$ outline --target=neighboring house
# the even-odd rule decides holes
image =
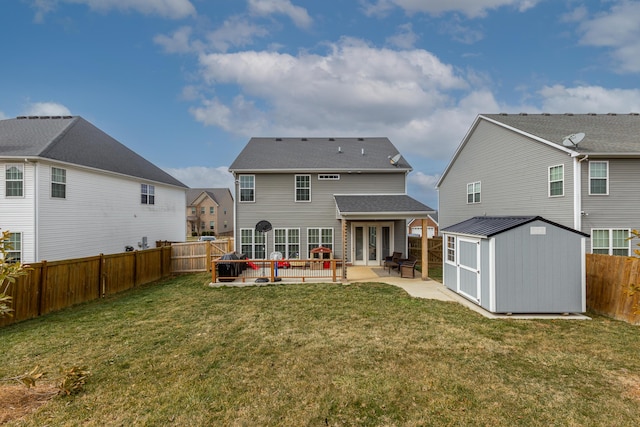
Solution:
[[[0,228],[12,232],[13,251],[10,256],[25,262],[65,259],[123,252],[128,246],[137,249],[155,246],[155,240],[184,241],[184,227],[185,185],[123,145],[81,117],[75,116],[32,116],[0,121]]]
[[[434,214],[430,215],[426,218],[427,228],[427,237],[432,238],[438,235],[439,230],[437,221],[438,215],[436,211]],[[422,237],[423,227],[423,219],[410,219],[408,226],[408,233],[413,236]]]
[[[535,215],[583,232],[591,236],[587,252],[617,255],[631,255],[634,241],[627,240],[631,230],[640,228],[640,198],[637,193],[640,180],[640,115],[632,114],[486,114],[476,118],[437,184],[439,191],[439,224],[442,229],[476,216],[489,215]]]
[[[407,220],[413,218],[425,218],[435,210],[406,195],[406,177],[412,168],[387,138],[252,138],[229,168],[235,177],[236,249],[252,258],[264,258],[266,241],[266,253],[280,252],[287,258],[310,258],[312,249],[322,246],[331,249],[335,258],[357,265],[380,265],[386,257],[396,250],[407,254]],[[263,220],[270,221],[274,232],[261,233],[255,230],[256,223]]]
[[[187,191],[187,231],[188,235],[198,236],[202,235],[223,236],[233,236],[233,216],[234,209],[232,192],[227,188],[194,188]]]

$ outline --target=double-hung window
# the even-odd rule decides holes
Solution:
[[[295,201],[300,202],[302,201],[307,202],[311,200],[311,175],[295,175]]]
[[[308,251],[307,255],[310,259],[311,255],[311,250],[321,246],[333,250],[333,228],[308,228]]]
[[[51,167],[51,198],[66,198],[66,170],[61,168]]]
[[[251,259],[264,259],[266,254],[265,241],[265,233],[258,232],[253,229],[240,229],[241,248],[241,252],[246,255]]]
[[[209,210],[209,214],[212,215],[214,214],[214,207],[210,207]]]
[[[209,228],[210,230],[214,230],[215,228],[215,221],[210,221],[209,224]]]
[[[22,233],[9,233],[9,239],[6,243],[5,249],[6,251],[6,261],[10,263],[18,262],[22,261]]]
[[[608,185],[609,181],[608,176],[608,161],[589,161],[589,179],[590,183],[589,192],[590,195],[607,195],[609,191]]]
[[[596,254],[600,254],[624,256],[629,256],[630,250],[630,243],[629,239],[630,233],[629,229],[593,229],[591,235],[592,253]]]
[[[155,203],[155,189],[154,185],[145,184],[141,184],[141,204],[154,205]]]
[[[549,197],[555,197],[564,195],[564,165],[557,165],[549,167]]]
[[[277,228],[274,229],[275,251],[282,253],[284,258],[300,258],[300,230],[297,228]]]
[[[240,175],[239,180],[240,202],[255,202],[255,175]]]
[[[467,203],[470,204],[480,203],[481,199],[481,182],[480,181],[467,184]]]
[[[22,164],[7,164],[5,173],[6,191],[6,197],[24,197],[24,170]]]

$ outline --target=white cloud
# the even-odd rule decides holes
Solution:
[[[543,97],[542,104],[542,111],[552,113],[563,113],[567,112],[578,113],[619,113],[640,112],[640,89],[608,89],[597,86],[579,86],[570,88],[560,85],[546,86],[539,91],[539,95]]]
[[[372,3],[363,2],[366,15],[380,15],[388,13],[395,6],[401,8],[408,14],[417,13],[427,13],[435,16],[450,12],[459,12],[470,18],[477,18],[486,16],[489,10],[496,9],[501,7],[510,6],[522,12],[534,7],[540,0],[431,0],[427,1],[423,0],[378,0]]]
[[[180,19],[196,15],[196,10],[192,3],[188,0],[32,0],[32,6],[36,11],[36,21],[41,21],[46,14],[54,10],[60,3],[83,4],[93,10],[106,12],[114,9],[124,11],[133,11],[148,15],[158,15],[166,18],[175,19]]]
[[[70,110],[65,106],[61,104],[53,102],[36,102],[28,105],[24,110],[22,115],[33,116],[66,116],[71,115]]]
[[[191,41],[192,28],[188,26],[184,26],[179,28],[169,35],[170,36],[160,34],[155,36],[153,40],[157,44],[163,47],[164,51],[167,53],[182,53],[197,52],[202,50],[202,44],[196,41]]]
[[[611,55],[617,64],[619,72],[628,73],[635,73],[640,72],[640,24],[640,2],[622,1],[615,4],[608,12],[600,14],[593,18],[584,22],[579,26],[579,30],[582,34],[581,43],[585,45],[612,48]]]
[[[249,22],[246,18],[238,16],[233,16],[226,20],[221,27],[211,32],[206,36],[209,43],[215,50],[225,52],[231,47],[240,47],[252,44],[255,37],[263,37],[268,34],[267,30],[260,26]]]
[[[418,39],[418,37],[413,30],[411,22],[398,27],[398,32],[394,35],[387,38],[387,43],[402,49],[408,49],[413,48],[415,44]]]
[[[282,14],[288,16],[298,28],[309,28],[313,22],[306,9],[292,4],[290,0],[249,0],[249,9],[252,14],[260,16],[267,16],[275,14]]]
[[[201,166],[192,166],[184,168],[165,168],[166,172],[168,173],[191,188],[230,188],[233,193],[234,185],[233,175],[228,172],[228,166],[222,166],[213,168]]]

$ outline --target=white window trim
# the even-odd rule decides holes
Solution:
[[[631,236],[631,228],[592,228],[590,236],[591,236],[591,253],[594,253],[593,237],[594,231],[600,231],[605,230],[609,232],[609,240],[607,248],[608,250],[608,255],[613,255],[613,249],[626,249],[622,247],[613,247],[613,237],[614,231],[626,231],[628,236]],[[627,248],[626,246],[627,253],[628,257],[632,253],[631,248],[631,240],[627,240]],[[603,248],[594,248],[597,249],[605,249]]]
[[[285,252],[282,252],[283,258],[287,259],[291,253],[290,245],[297,245],[298,249],[298,257],[303,258],[300,253],[301,249],[301,237],[300,228],[292,227],[286,228],[280,227],[282,228],[274,228],[274,241],[273,243],[274,247],[274,251],[276,251],[276,246],[281,245],[285,245]],[[293,243],[289,241],[289,231],[297,229],[298,235],[298,243]],[[276,231],[278,231],[282,229],[285,233],[285,243],[280,243],[276,242]]]
[[[610,183],[609,176],[609,161],[599,161],[594,160],[589,162],[589,183],[588,181],[589,189],[589,195],[598,196],[605,196],[609,195],[609,181]],[[606,181],[606,188],[605,193],[592,193],[591,190],[591,180],[593,179],[591,175],[591,165],[595,163],[605,163],[606,165],[606,177],[604,178]],[[594,178],[597,179],[604,179],[602,178]]]
[[[467,183],[466,198],[466,203],[469,204],[477,204],[481,203],[482,199],[482,195],[481,181],[474,181],[476,182]],[[475,185],[478,184],[479,188],[479,191],[476,194],[475,189]],[[469,202],[469,197],[468,197],[471,193],[474,196],[471,202]],[[479,200],[475,202],[475,194],[479,195]],[[469,191],[470,185],[472,192],[470,193]]]
[[[310,251],[311,243],[309,240],[311,230],[319,230],[319,240],[320,238],[319,246],[325,246],[322,240],[323,230],[331,230],[331,250],[335,253],[335,233],[333,227],[307,227],[307,235],[306,254],[310,255]]]
[[[140,204],[150,206],[155,205],[155,186],[151,184],[141,183],[140,189],[140,193],[141,197],[140,200]],[[146,202],[142,202],[142,196],[146,194]],[[146,192],[143,191],[144,186],[146,186]]]
[[[7,256],[9,256],[14,253],[18,253],[19,257],[18,262],[23,262],[24,260],[23,248],[24,244],[23,237],[23,233],[21,232],[14,232],[10,233],[10,238],[13,234],[19,236],[20,244],[20,249],[18,250],[11,248],[13,249],[7,249],[6,252]]]
[[[256,178],[254,174],[242,174],[238,176],[238,202],[241,203],[255,203],[256,199]],[[241,194],[243,189],[252,189],[253,191],[253,196],[251,200],[242,200]],[[253,183],[252,187],[242,187],[242,177],[252,177],[252,183]]]
[[[24,165],[20,163],[7,163],[5,166],[4,176],[5,184],[5,198],[16,199],[23,198],[26,196],[25,185],[25,176]],[[22,195],[18,196],[8,195],[8,182],[17,182],[20,181],[22,184]],[[8,179],[7,176],[8,168],[15,167],[19,169],[22,175],[22,177],[20,180],[14,179]]]
[[[310,203],[311,201],[311,175],[309,174],[296,174],[294,177],[294,201],[297,203]],[[309,199],[307,200],[299,200],[297,196],[298,192],[298,182],[297,178],[299,177],[307,177],[309,186],[308,188],[309,194]],[[299,189],[307,189],[302,187]]]
[[[565,181],[564,164],[560,164],[556,165],[553,165],[548,167],[547,177],[548,183],[547,187],[548,193],[548,197],[551,198],[560,197],[564,197],[564,187]],[[554,182],[562,182],[562,190],[561,194],[556,195],[552,195],[551,192],[551,184]],[[551,170],[554,168],[558,168],[556,167],[561,167],[562,175],[561,180],[553,181],[551,179]]]
[[[254,228],[241,228],[239,236],[240,236],[240,242],[239,247],[241,252],[243,246],[251,246],[251,253],[246,255],[251,259],[255,259],[256,250],[256,246],[265,246],[265,255],[269,253],[269,249],[266,246],[267,241],[265,236],[263,242],[256,243],[256,236],[260,234],[260,235],[264,236],[264,233],[260,233],[256,232]],[[251,232],[251,243],[249,244],[242,241],[243,231],[247,230]]]
[[[66,188],[67,190],[66,173],[66,169],[57,167],[51,166],[50,172],[51,180],[50,193],[50,197],[54,199],[66,199],[66,193],[67,195]],[[53,188],[54,184],[60,185],[64,187],[64,197],[56,196],[54,196],[54,193]],[[54,169],[64,171],[64,180],[63,182],[55,181],[54,178]]]
[[[457,259],[457,241],[456,236],[452,235],[445,235],[445,240],[444,244],[445,248],[444,247],[445,253],[445,263],[451,265],[457,266],[456,257]],[[451,238],[453,242],[453,248],[451,249],[453,252],[453,261],[449,260],[449,238]]]

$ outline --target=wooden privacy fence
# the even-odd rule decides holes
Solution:
[[[428,263],[431,265],[442,265],[442,236],[435,236],[428,239]],[[409,255],[414,256],[420,261],[422,256],[422,237],[409,237]]]
[[[586,254],[587,306],[595,312],[634,324],[640,324],[640,314],[635,313],[640,309],[640,292],[636,292],[633,296],[628,294],[631,285],[640,285],[640,258],[594,254]]]
[[[175,273],[182,273],[210,271],[212,261],[233,250],[233,239],[225,239],[221,240],[196,242],[176,243],[171,243],[171,271]]]
[[[0,318],[0,326],[36,317],[80,303],[93,300],[160,279],[171,274],[171,248],[167,246],[153,249],[109,255],[101,255],[92,257],[59,261],[34,263],[30,264],[31,269],[27,275],[20,277],[9,288],[8,293],[12,298],[13,317]]]

